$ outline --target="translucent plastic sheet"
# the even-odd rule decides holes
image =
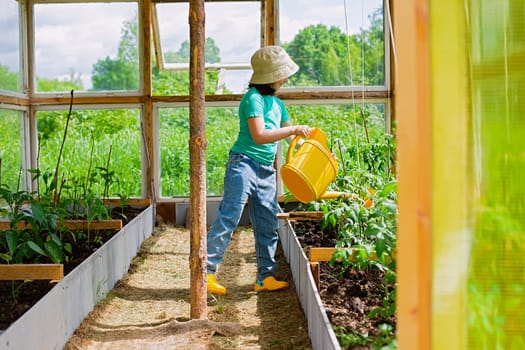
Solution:
[[[432,59],[432,146],[433,150],[432,239],[433,266],[432,285],[432,349],[525,350],[525,271],[524,267],[525,243],[525,3],[521,0],[465,0],[463,4],[457,4],[453,1],[432,1],[430,10]]]
[[[472,221],[473,233],[468,274],[468,349],[525,349],[525,271],[524,267],[525,239],[525,7],[523,0],[503,0],[483,1],[470,1],[471,66],[472,72],[472,130],[471,134],[472,180],[474,185]]]

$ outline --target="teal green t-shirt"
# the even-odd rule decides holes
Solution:
[[[240,125],[238,137],[232,148],[232,151],[245,154],[251,158],[263,164],[268,165],[273,164],[278,145],[278,141],[266,144],[256,144],[253,140],[250,133],[248,125],[248,118],[255,117],[259,117],[264,118],[265,129],[269,130],[281,127],[283,123],[290,119],[284,104],[278,97],[269,95],[262,95],[254,88],[250,88],[243,97],[239,106],[239,121]]]

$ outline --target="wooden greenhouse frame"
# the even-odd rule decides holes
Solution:
[[[398,140],[399,146],[397,172],[401,175],[399,179],[398,278],[399,283],[398,296],[399,348],[405,350],[424,350],[430,348],[430,278],[431,274],[430,209],[429,116],[430,110],[428,0],[385,0],[385,10],[392,14],[385,19],[385,28],[393,32],[385,42],[390,55],[385,58],[385,68],[390,71],[390,77],[384,90],[338,89],[311,89],[282,91],[278,94],[283,100],[301,102],[350,101],[353,97],[362,100],[383,100],[390,104],[393,120],[403,127],[409,125],[410,129],[399,129]],[[205,180],[206,141],[204,121],[206,103],[235,102],[241,99],[239,94],[204,95],[204,33],[205,23],[204,0],[137,0],[139,9],[140,85],[139,92],[121,93],[79,93],[74,100],[75,105],[133,105],[142,107],[141,123],[145,137],[143,148],[143,199],[150,199],[155,206],[156,214],[168,221],[175,221],[175,199],[159,198],[158,164],[155,155],[155,122],[154,105],[161,103],[184,103],[190,106],[190,148],[191,170],[190,203],[191,250],[190,254],[192,318],[206,318],[205,264],[206,222],[206,197]],[[152,52],[159,51],[152,47],[154,29],[154,4],[167,2],[190,2],[190,94],[186,96],[152,96]],[[69,2],[60,0],[26,0],[22,20],[26,54],[24,64],[29,69],[23,85],[28,89],[22,94],[0,94],[0,104],[12,108],[26,111],[28,117],[29,163],[36,166],[36,109],[47,106],[68,106],[70,98],[61,94],[35,94],[33,65],[34,59],[34,38],[31,34],[32,13],[31,8],[33,3]],[[278,0],[261,0],[261,45],[278,44],[279,31],[278,26],[279,13]]]

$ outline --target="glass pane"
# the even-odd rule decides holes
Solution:
[[[221,93],[239,93],[245,90],[251,75],[250,58],[253,53],[260,45],[260,27],[261,5],[259,1],[247,2],[221,2],[205,4],[206,18],[206,63],[218,66],[224,65],[228,67],[219,75],[216,69],[208,72],[206,83],[206,93],[210,94]],[[159,28],[160,42],[166,69],[171,69],[189,61],[189,25],[188,21],[189,7],[187,3],[156,4]],[[153,90],[155,95],[187,95],[189,90],[189,80],[187,68],[179,72],[154,70],[153,83]]]
[[[24,189],[23,178],[22,174],[20,172],[23,166],[21,156],[22,156],[21,139],[22,134],[21,131],[22,128],[21,123],[23,113],[19,111],[0,109],[0,184],[5,185],[11,190]]]
[[[19,40],[20,36],[19,27],[20,29],[19,19],[18,2],[14,0],[0,0],[0,8],[2,9],[0,17],[0,90],[3,90],[19,92],[21,90],[20,61],[20,45]]]
[[[136,3],[82,3],[66,4],[34,4],[35,58],[37,92],[69,92],[72,88],[76,91],[121,90],[137,90],[139,85],[138,74],[138,24]]]
[[[164,108],[159,111],[160,127],[161,184],[161,193],[163,197],[174,196],[188,196],[190,189],[190,172],[188,141],[189,137],[189,110],[185,108]],[[223,195],[223,181],[225,166],[229,151],[238,133],[237,107],[209,107],[206,112],[207,156],[206,174],[207,190],[207,195]]]
[[[159,110],[159,133],[160,155],[160,165],[161,169],[160,180],[160,187],[161,197],[189,196],[190,182],[189,177],[190,171],[188,142],[189,142],[189,108],[163,108]]]
[[[300,67],[300,71],[291,78],[288,86],[339,86],[362,85],[385,85],[385,68],[383,14],[383,0],[352,1],[344,2],[337,0],[299,0],[297,1],[280,1],[279,5],[280,17],[280,41]]]
[[[394,157],[393,138],[385,132],[385,104],[373,104],[359,105],[292,105],[287,107],[294,124],[307,124],[321,128],[328,136],[331,141],[329,147],[346,163],[348,169],[360,169],[365,172],[372,171],[381,172],[389,178],[390,174],[390,163]],[[188,143],[189,133],[189,112],[187,108],[162,108],[159,112],[161,180],[161,196],[188,196],[190,186],[189,171],[190,167]],[[236,139],[239,129],[237,107],[208,107],[206,116],[207,150],[207,195],[223,195],[223,178],[228,152]],[[283,147],[283,157],[286,158],[287,147]],[[369,157],[364,154],[374,155]]]
[[[307,105],[290,105],[286,107],[294,124],[303,124],[319,128],[327,135],[329,148],[338,158],[343,167],[350,169],[359,169],[365,171],[376,171],[378,166],[385,171],[390,173],[390,161],[394,159],[392,137],[387,133],[385,107],[383,103],[373,104]],[[285,146],[283,151],[287,152]]]
[[[68,111],[38,111],[37,116],[37,121],[39,144],[39,169],[41,173],[39,181],[39,187],[42,192],[49,187],[49,182],[53,177],[62,145],[64,135],[66,131],[66,139],[60,161],[59,178],[66,182],[62,195],[75,198],[83,193],[91,193],[105,197],[134,197],[141,196],[142,183],[141,162],[141,142],[140,109],[106,109],[104,110],[85,110],[73,111],[68,123]]]

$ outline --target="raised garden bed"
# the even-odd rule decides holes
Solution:
[[[34,281],[27,285],[22,282],[2,282],[4,290],[0,291],[0,295],[10,301],[1,300],[0,305],[9,305],[11,314],[20,313],[19,317],[11,322],[7,320],[7,311],[2,311],[3,325],[0,337],[0,347],[7,349],[55,349],[62,348],[82,320],[127,271],[131,260],[136,254],[142,242],[151,235],[154,224],[153,206],[134,208],[134,214],[127,210],[127,220],[121,230],[106,235],[106,242],[97,248],[91,247],[90,251],[75,254],[75,261],[69,261],[64,264],[65,277],[56,284],[52,284],[48,281]],[[17,304],[13,304],[11,295],[13,284],[18,288]]]
[[[290,265],[300,301],[308,320],[308,330],[314,349],[354,349],[357,343],[360,349],[376,349],[388,343],[392,346],[395,336],[396,318],[394,314],[385,308],[385,298],[395,287],[395,281],[388,282],[383,271],[372,265],[365,269],[351,268],[341,274],[341,265],[336,261],[330,264],[331,257],[325,256],[328,252],[334,252],[337,240],[330,230],[322,230],[320,222],[299,214],[300,220],[280,221],[279,233],[285,255]],[[312,259],[310,252],[311,248],[316,256]],[[396,349],[393,346],[384,349]],[[288,216],[294,217],[293,211]],[[355,344],[353,346],[345,345],[349,343]],[[281,213],[281,218],[286,217]]]

